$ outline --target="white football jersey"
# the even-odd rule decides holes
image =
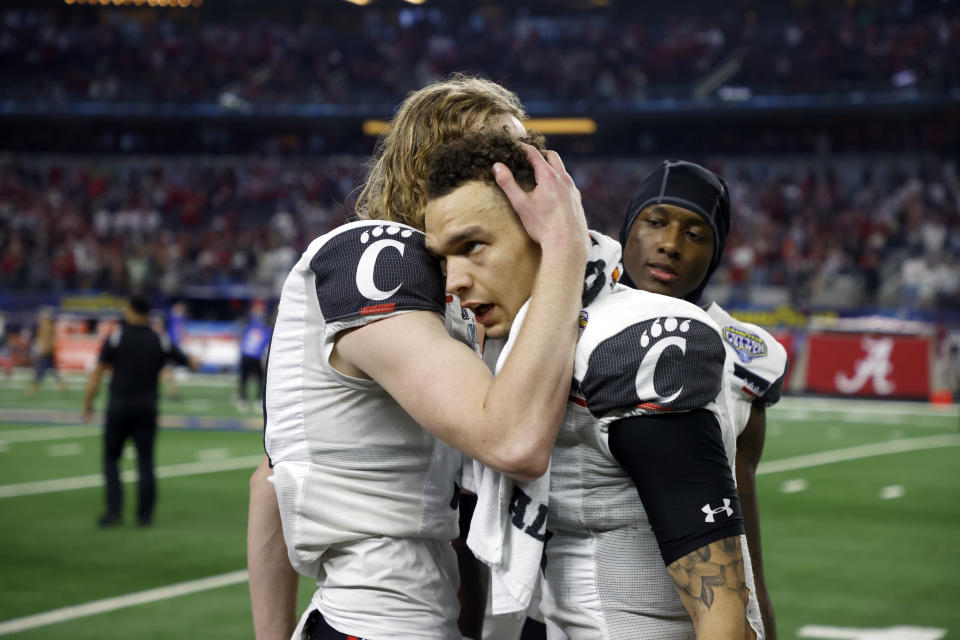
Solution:
[[[550,491],[542,609],[551,640],[684,639],[693,637],[693,627],[668,573],[643,506],[632,480],[611,453],[608,442],[609,424],[630,416],[706,409],[713,413],[719,423],[728,461],[733,469],[736,434],[723,388],[732,374],[732,364],[723,346],[718,327],[703,310],[685,301],[617,285],[612,294],[585,308],[585,325],[577,347],[571,401],[551,460]],[[722,512],[715,521],[722,523]]]
[[[729,389],[733,403],[734,419],[738,435],[743,431],[749,418],[751,406],[759,399],[769,406],[779,401],[787,366],[787,356],[785,348],[766,330],[754,324],[743,322],[734,318],[715,302],[705,309],[708,314],[720,328],[724,344],[734,361],[734,374]]]
[[[267,366],[265,448],[272,461],[285,539],[292,564],[301,573],[319,579],[315,603],[330,623],[360,637],[451,638],[456,624],[456,564],[448,541],[458,536],[458,477],[462,455],[419,426],[377,382],[345,376],[330,366],[329,358],[338,332],[411,311],[425,310],[443,314],[449,330],[476,348],[476,328],[454,299],[445,297],[443,277],[437,262],[425,251],[423,234],[406,226],[374,221],[353,222],[314,240],[284,282]],[[397,549],[408,538],[409,554]]]

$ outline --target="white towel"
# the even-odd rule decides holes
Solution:
[[[496,614],[527,610],[537,579],[543,548],[542,536],[545,531],[545,517],[549,492],[549,472],[531,482],[516,482],[508,476],[474,461],[473,473],[477,491],[478,501],[471,523],[467,541],[468,546],[478,558],[490,567],[492,584],[492,612]],[[500,370],[513,346],[518,332],[512,329],[509,338],[504,346],[497,363],[496,372]],[[516,515],[511,515],[510,507],[515,491],[521,491],[530,499],[518,498]],[[513,327],[520,328],[529,306],[528,301],[517,314]],[[535,523],[541,510],[544,515],[539,523]],[[514,526],[515,519],[521,526]]]
[[[478,558],[491,568],[492,611],[494,615],[524,611],[528,608],[538,578],[544,543],[550,482],[550,470],[536,480],[529,482],[516,482],[508,476],[474,461],[473,473],[478,499],[467,540],[468,546]],[[584,286],[583,302],[586,307],[610,292],[621,274],[619,243],[604,235],[590,231],[591,241]],[[511,328],[509,337],[498,358],[495,373],[500,371],[514,344],[529,307],[529,300],[518,313]],[[514,502],[514,514],[509,511]]]

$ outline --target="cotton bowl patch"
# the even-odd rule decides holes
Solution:
[[[734,327],[723,327],[723,337],[725,341],[731,345],[742,362],[747,363],[751,361],[755,358],[762,357],[767,355],[767,347],[765,343],[758,335],[744,331]]]

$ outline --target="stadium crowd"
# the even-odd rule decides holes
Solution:
[[[442,10],[427,7],[391,8],[319,7],[300,20],[254,16],[207,16],[198,24],[188,12],[159,14],[146,21],[140,13],[123,10],[76,11],[4,10],[0,16],[0,91],[7,99],[36,100],[54,104],[75,101],[152,103],[159,102],[215,102],[238,109],[251,104],[316,103],[339,104],[395,104],[411,88],[456,71],[474,71],[504,82],[530,103],[539,100],[581,102],[586,95],[609,106],[656,97],[691,97],[699,80],[726,65],[733,65],[725,84],[764,94],[824,94],[855,91],[912,90],[944,93],[960,84],[960,69],[952,62],[960,58],[960,15],[952,2],[840,3],[829,9],[800,2],[782,6],[732,4],[709,13],[685,11],[683,3],[654,7],[616,6],[588,12],[552,6],[449,4]]]
[[[43,290],[58,289],[138,290],[172,295],[186,285],[254,285],[275,294],[292,264],[311,239],[348,219],[356,187],[366,168],[360,156],[304,163],[285,160],[209,159],[60,160],[29,158],[0,162],[0,288]],[[746,301],[753,286],[787,288],[795,305],[809,306],[819,293],[844,282],[853,287],[845,303],[923,308],[938,304],[960,307],[960,184],[954,163],[931,159],[925,163],[863,156],[821,165],[815,158],[773,160],[730,158],[707,163],[729,181],[738,222],[728,242],[725,264],[714,280]],[[656,161],[571,160],[567,163],[582,193],[590,225],[614,235],[637,179]]]

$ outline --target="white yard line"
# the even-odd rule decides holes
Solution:
[[[839,424],[874,425],[878,427],[884,427],[895,426],[907,428],[942,429],[953,424],[960,426],[960,416],[931,414],[905,414],[897,413],[875,414],[863,414],[856,412],[843,412],[830,410],[816,411],[811,411],[796,409],[783,409],[771,414],[768,408],[768,422],[772,423],[781,422],[808,422],[820,424]]]
[[[13,442],[20,443],[90,437],[100,435],[102,431],[101,427],[78,426],[58,426],[56,427],[40,427],[7,431],[0,430],[0,441],[9,443]]]
[[[177,385],[185,387],[203,387],[236,388],[238,378],[236,374],[209,374],[203,373],[193,374],[184,370],[182,380],[178,376]],[[8,388],[18,388],[20,382],[26,383],[22,388],[27,388],[29,382],[33,380],[34,375],[33,371],[22,368],[14,369],[12,378],[4,382],[11,383]],[[69,385],[76,385],[82,388],[85,384],[90,374],[72,371],[60,371],[61,377]],[[52,389],[56,387],[56,381],[48,378],[41,383],[41,389],[46,388]]]
[[[946,434],[933,436],[895,440],[815,453],[776,460],[762,462],[758,465],[757,474],[766,474],[824,465],[837,462],[854,460],[863,458],[921,450],[956,446],[960,446],[960,434]]]
[[[215,576],[54,610],[21,618],[0,622],[0,635],[7,634],[128,607],[243,582],[248,579],[247,571],[238,571]],[[953,446],[960,446],[960,434],[944,435],[893,441],[783,459],[761,463],[757,474],[770,473],[868,457],[925,449]],[[168,477],[206,473],[227,469],[212,467],[229,463],[236,464],[230,468],[255,467],[263,456],[252,456],[209,463],[196,463],[158,468],[158,477]],[[0,497],[5,497],[2,492],[12,487],[23,487],[24,485],[0,485]],[[77,487],[65,487],[61,489],[46,489],[51,491]],[[97,475],[98,482],[94,487],[103,482]],[[186,469],[205,469],[186,472]],[[160,475],[161,468],[165,470],[164,475]],[[45,483],[27,483],[31,485],[37,485]],[[32,491],[40,494],[46,491]]]
[[[945,405],[935,405],[925,402],[877,400],[853,398],[805,397],[797,396],[784,396],[779,403],[768,409],[768,414],[775,414],[782,410],[786,411],[790,410],[850,414],[859,414],[950,417],[960,420],[960,408],[957,404]]]
[[[103,475],[80,476],[33,482],[4,485],[0,485],[0,498],[5,498],[103,486]],[[156,468],[156,477],[161,478],[179,477],[253,468],[259,464],[263,455],[218,460],[161,466]],[[121,472],[121,481],[130,482],[137,480],[137,473],[134,469]]]
[[[214,576],[175,584],[162,587],[94,601],[79,605],[61,608],[38,614],[0,622],[0,635],[4,635],[116,610],[127,607],[149,603],[245,582],[249,579],[246,569]]]

